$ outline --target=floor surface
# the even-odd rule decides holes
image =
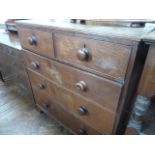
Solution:
[[[0,81],[0,135],[66,135],[70,134],[68,131],[57,122],[56,123],[55,119],[49,118],[45,113],[41,114],[39,110],[37,110],[33,103],[32,99],[22,96],[17,93],[17,87],[10,84],[5,84]]]

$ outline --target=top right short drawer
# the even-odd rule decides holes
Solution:
[[[90,71],[90,72],[94,72],[102,76],[109,76],[113,78],[123,79],[124,80],[129,61],[130,56],[131,52],[131,46],[122,45],[103,41],[99,40],[92,39],[84,37],[81,37],[73,35],[60,33],[55,33],[54,36],[56,54],[58,59],[76,66],[84,68]]]

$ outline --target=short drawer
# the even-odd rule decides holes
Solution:
[[[55,100],[49,99],[51,98],[47,96],[37,89],[35,88],[33,88],[34,97],[35,97],[36,104],[40,106],[47,112],[55,117],[56,117],[57,120],[61,121],[65,126],[69,128],[75,133],[83,135],[87,134],[92,135],[97,135],[102,134],[98,132],[98,131],[87,125],[83,122],[68,112],[61,106],[54,101]]]
[[[122,88],[122,85],[117,83],[98,76],[96,76],[90,73],[85,72],[63,64],[48,59],[29,52],[25,52],[26,56],[26,63],[27,67],[35,71],[61,85],[85,97],[90,99],[108,109],[114,112],[116,110],[121,92]]]
[[[50,93],[46,93],[45,91],[41,91],[45,94],[48,94],[52,100],[54,100],[66,109],[66,110],[85,122],[86,122],[91,126],[98,130],[100,132],[105,134],[109,134],[112,133],[114,118],[115,118],[115,114],[108,111],[99,106],[94,103],[83,98],[70,91],[69,91],[62,87],[57,85],[51,81],[43,78],[45,77],[40,76],[34,72],[30,71],[29,70],[29,75],[31,83],[33,88],[37,88],[39,91],[40,89],[38,86],[39,80],[44,81],[45,84],[48,84],[48,90],[50,90]],[[33,79],[38,79],[38,83],[37,81]]]
[[[23,48],[36,52],[40,54],[51,58],[54,57],[53,41],[52,37],[52,33],[47,31],[44,31],[36,30],[28,28],[23,28],[21,27],[18,29],[21,43]]]
[[[59,59],[65,62],[70,63],[79,67],[85,68],[90,70],[91,71],[101,75],[106,76],[105,75],[115,79],[119,79],[124,80],[125,78],[127,68],[129,61],[131,51],[131,47],[129,46],[121,45],[102,41],[98,40],[94,40],[92,39],[74,36],[68,34],[64,35],[66,34],[55,33],[54,36],[56,53],[58,58]]]

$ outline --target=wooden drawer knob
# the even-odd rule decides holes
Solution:
[[[45,89],[45,84],[41,83],[39,83],[38,86],[40,89]]]
[[[78,112],[82,115],[83,115],[87,114],[88,110],[87,111],[86,107],[82,106],[80,106],[78,110]]]
[[[82,61],[87,61],[89,57],[89,52],[87,48],[83,48],[79,50],[78,49],[77,55],[78,59]]]
[[[81,91],[86,91],[87,87],[87,84],[83,81],[81,81],[76,84],[76,88]]]
[[[30,45],[35,45],[37,42],[37,40],[35,36],[33,35],[29,37],[28,36],[28,41]]]
[[[34,60],[31,64],[32,68],[35,69],[39,69],[40,65],[39,67],[39,62],[35,61]]]
[[[87,131],[84,129],[80,128],[79,130],[78,128],[78,134],[81,135],[87,135]]]

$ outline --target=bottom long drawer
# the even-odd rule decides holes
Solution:
[[[37,90],[39,89],[33,88],[34,97],[37,105],[45,110],[48,114],[52,114],[57,120],[64,124],[67,128],[71,129],[74,133],[82,135],[88,135],[86,134],[93,135],[99,135],[100,133],[94,129],[90,127],[71,114],[65,110],[62,106],[57,103],[49,98],[49,97],[41,92]]]

